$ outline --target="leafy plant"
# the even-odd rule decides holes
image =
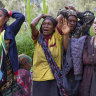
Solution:
[[[30,0],[25,0],[25,4],[27,12],[28,21],[29,27],[29,32],[31,32],[30,23],[31,25],[31,15],[30,4]]]
[[[90,30],[90,35],[93,36],[95,35],[93,31],[93,27],[91,27]]]
[[[43,0],[43,12],[41,13],[46,14],[48,13],[48,6],[46,4],[46,0]]]
[[[43,13],[43,14],[47,14],[48,10],[48,5],[47,7],[46,2],[47,1],[43,0],[43,9],[39,6],[37,5],[39,4],[34,4],[30,3],[30,0],[25,0],[26,12],[24,13],[27,13],[26,18],[26,20],[22,26],[21,30],[20,31],[17,35],[16,40],[18,52],[18,54],[22,54],[22,53],[30,56],[33,57],[34,49],[34,44],[32,39],[31,38],[31,27],[30,29],[31,20],[35,18],[40,14]],[[40,27],[40,24],[38,24],[37,28],[38,26],[38,31]]]

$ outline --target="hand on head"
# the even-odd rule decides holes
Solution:
[[[61,13],[56,19],[57,22],[61,24],[63,21],[63,15]]]
[[[47,17],[52,15],[46,14],[42,14],[42,18],[46,18]]]
[[[66,11],[67,10],[70,9],[74,11],[78,11],[74,8],[76,7],[70,6],[65,6]]]
[[[67,34],[70,32],[70,27],[68,26],[67,19],[65,18],[60,14],[56,19],[58,22],[58,26],[61,30],[63,33],[64,34],[66,35]]]

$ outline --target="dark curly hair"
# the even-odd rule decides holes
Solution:
[[[5,16],[9,18],[9,15],[7,10],[3,8],[0,8],[1,12],[2,11],[4,15]]]
[[[74,11],[70,9],[66,10],[67,9],[59,9],[58,13],[57,14],[58,17],[61,13],[62,14],[64,18],[68,18],[70,16],[75,16],[77,19],[77,13]]]

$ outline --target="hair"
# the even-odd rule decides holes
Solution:
[[[56,27],[58,22],[57,23],[56,19],[52,18],[54,17],[49,16],[45,18],[42,23],[40,29],[40,33],[44,33],[42,31],[42,25],[45,20],[50,20],[53,24],[54,29]],[[55,31],[56,30],[52,31],[55,32]]]
[[[58,17],[60,14],[65,18],[68,18],[68,14],[66,10],[67,9],[59,9],[58,13],[57,14]]]
[[[69,9],[67,10],[68,16],[68,17],[71,16],[75,16],[77,19],[77,15],[76,11]]]
[[[77,19],[77,13],[71,9],[65,10],[67,9],[59,9],[59,12],[58,10],[57,16],[59,16],[61,14],[63,17],[68,19],[69,16],[75,16]]]
[[[9,18],[9,15],[7,10],[3,8],[0,8],[1,11],[3,12],[4,16]]]

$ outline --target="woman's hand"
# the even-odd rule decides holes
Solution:
[[[56,19],[56,21],[58,22],[58,26],[60,30],[61,29],[63,25],[63,15],[61,13]]]
[[[77,13],[79,12],[74,8],[76,7],[70,6],[66,6],[65,9],[68,10],[70,9],[76,12]]]
[[[9,17],[9,19],[12,15],[12,11],[8,11]]]
[[[52,15],[46,14],[42,14],[42,18],[46,18],[47,17]]]
[[[69,34],[70,30],[70,28],[67,23],[67,19],[63,18],[62,14],[61,16],[60,14],[56,19],[58,22],[58,26],[59,28],[63,33],[65,35]]]
[[[70,27],[68,26],[67,19],[63,18],[62,26],[61,29],[64,35],[68,35],[70,31]]]
[[[70,9],[74,11],[76,11],[75,7],[71,6],[65,6],[66,11],[67,10]]]

